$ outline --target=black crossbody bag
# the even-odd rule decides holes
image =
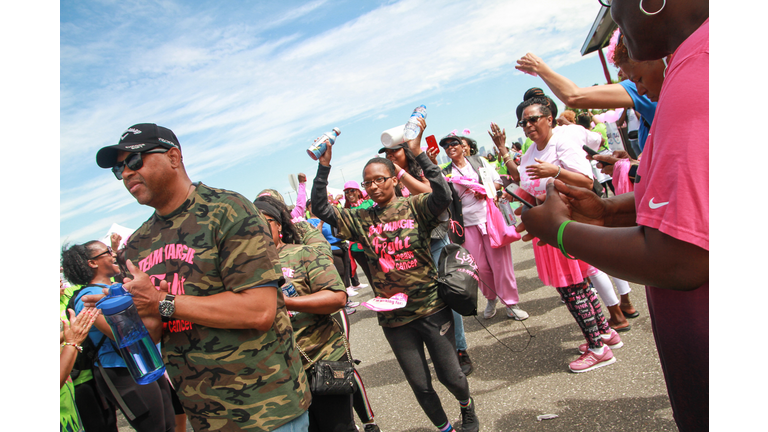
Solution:
[[[310,391],[312,395],[322,396],[327,395],[346,395],[354,393],[354,367],[347,339],[342,331],[342,337],[347,355],[347,361],[330,361],[324,360],[312,361],[297,343],[296,346],[299,351],[309,363],[310,367],[306,371],[309,382]]]

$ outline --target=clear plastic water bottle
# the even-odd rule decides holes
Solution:
[[[96,305],[103,313],[105,319],[110,326],[120,353],[125,362],[128,369],[136,383],[143,385],[153,382],[162,376],[165,372],[165,367],[161,355],[143,323],[132,300],[132,295],[126,292],[121,283],[116,283],[109,287],[109,295],[100,300]]]
[[[313,143],[308,149],[307,152],[313,160],[318,160],[321,155],[326,151],[328,144],[333,145],[336,139],[340,133],[340,129],[336,126],[331,132],[327,132],[322,135],[316,140]]]
[[[425,105],[421,105],[415,109],[412,114],[405,126],[405,130],[404,135],[405,140],[411,140],[416,138],[421,131],[421,127],[417,119],[420,118],[427,118],[427,113]]]

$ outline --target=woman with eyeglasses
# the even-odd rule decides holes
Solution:
[[[448,185],[438,169],[420,149],[421,137],[426,126],[424,119],[419,119],[422,133],[408,144],[431,186],[432,192],[402,197],[396,197],[395,187],[400,183],[394,165],[389,159],[378,158],[370,159],[363,169],[363,186],[375,204],[371,209],[341,209],[330,206],[325,199],[332,155],[332,146],[321,156],[311,195],[315,214],[325,222],[338,228],[340,237],[362,243],[368,260],[374,272],[374,292],[379,297],[389,298],[401,292],[408,297],[405,307],[377,313],[379,324],[422,409],[438,430],[450,432],[453,428],[432,385],[424,347],[428,350],[439,380],[460,403],[463,431],[478,431],[479,427],[467,379],[461,370],[456,353],[452,311],[437,295],[437,270],[430,251],[431,232],[440,222],[439,217],[448,207],[451,201]]]
[[[492,248],[486,225],[487,209],[486,194],[475,192],[468,188],[457,184],[453,184],[461,203],[461,211],[463,220],[464,240],[463,246],[471,253],[477,264],[480,278],[484,282],[478,285],[487,302],[483,315],[486,320],[495,316],[497,303],[500,298],[506,307],[506,317],[521,321],[526,319],[530,316],[518,306],[519,298],[511,250],[509,246]],[[450,135],[441,139],[439,144],[451,160],[451,164],[442,170],[443,175],[462,176],[483,184],[494,191],[502,189],[502,181],[498,173],[488,164],[486,160],[475,155],[467,156],[464,149],[464,141],[461,137]]]
[[[343,309],[347,300],[346,289],[330,258],[313,247],[301,244],[301,238],[291,222],[291,215],[280,202],[269,196],[258,197],[254,204],[269,224],[274,242],[282,265],[284,281],[282,300],[290,313],[296,344],[299,348],[305,370],[309,369],[315,361],[352,361],[347,352],[348,343],[338,324],[330,316]],[[352,395],[313,395],[309,411],[309,431],[347,431],[356,432],[353,415]]]
[[[555,128],[556,122],[550,107],[553,103],[548,97],[529,95],[518,107],[518,123],[524,130],[525,135],[534,143],[522,157],[518,172],[521,189],[532,197],[543,194],[548,180],[553,178],[577,187],[593,188],[592,168],[581,146],[585,145],[596,149],[602,141],[602,136],[577,125],[566,125]],[[616,362],[610,347],[617,348],[622,346],[621,338],[603,315],[600,301],[590,288],[586,278],[590,277],[595,285],[603,284],[612,290],[608,276],[583,261],[567,259],[559,250],[548,245],[540,245],[534,240],[533,247],[538,276],[544,284],[555,287],[579,326],[587,342],[579,347],[581,356],[569,365],[570,370],[577,373],[589,371]],[[495,124],[491,126],[493,135],[502,133]]]
[[[408,197],[413,194],[428,193],[432,191],[431,187],[422,170],[406,142],[393,148],[381,148],[378,154],[385,153],[387,159],[392,162],[398,175],[400,194],[404,197]],[[464,374],[468,376],[473,370],[473,366],[467,351],[467,346],[462,316],[453,310],[455,335],[457,350],[457,355]],[[439,216],[441,223],[432,232],[430,249],[435,265],[437,265],[440,254],[445,245],[449,244],[450,214],[448,210]],[[435,163],[432,156],[426,155]],[[457,212],[456,208],[451,208],[452,211]]]
[[[113,334],[103,315],[99,315],[89,333],[89,338],[98,349],[98,355],[92,371],[98,391],[109,401],[112,406],[120,408],[130,425],[139,432],[152,431],[175,431],[175,416],[171,396],[171,389],[167,379],[161,378],[154,382],[144,385],[139,385],[133,380],[114,340]],[[112,284],[112,278],[120,273],[115,252],[100,241],[94,240],[81,245],[75,245],[62,251],[61,264],[65,278],[72,283],[84,286],[79,290],[74,292],[75,304],[75,312],[79,314],[85,307],[81,299],[84,295],[103,294],[102,290]],[[120,401],[111,391],[106,380],[110,381],[120,397]]]

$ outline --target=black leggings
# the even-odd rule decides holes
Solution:
[[[356,368],[355,371],[355,391],[353,394],[353,408],[360,420],[364,423],[369,423],[374,421],[374,415],[368,399],[366,389],[361,377]],[[331,316],[341,327],[343,332],[349,341],[350,327],[349,319],[344,309],[341,309],[340,311],[331,315]]]
[[[175,417],[171,399],[171,389],[167,379],[163,376],[154,382],[144,385],[136,384],[127,368],[123,367],[116,368],[103,368],[129,409],[137,417],[132,421],[123,413],[131,426],[138,432],[173,432],[175,428]],[[95,367],[93,371],[95,381],[100,392],[115,406],[119,408],[120,406],[106,384],[99,368]]]
[[[425,344],[432,361],[438,379],[453,395],[459,401],[467,401],[471,396],[466,376],[462,373],[456,353],[453,316],[451,309],[447,307],[440,311],[398,327],[381,327],[397,359],[399,364],[421,407],[432,423],[437,427],[445,425],[448,419],[437,394],[432,386],[431,377],[424,350]]]
[[[350,279],[351,267],[348,249],[346,245],[342,247],[340,245],[339,249],[332,250],[333,259],[334,265],[341,278],[345,288],[350,288]]]
[[[75,386],[75,401],[81,420],[83,428],[87,431],[95,431],[118,432],[116,412],[116,408],[101,394],[97,387],[95,379],[91,379]]]
[[[351,251],[351,255],[354,260],[363,271],[366,276],[368,283],[371,287],[372,290],[374,286],[372,272],[370,268],[364,252],[360,251],[361,252]]]

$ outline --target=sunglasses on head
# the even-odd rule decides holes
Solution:
[[[541,118],[546,116],[540,115],[536,116],[532,116],[527,118],[523,118],[523,119],[519,121],[517,125],[520,127],[524,127],[529,123],[533,125],[534,124]]]
[[[157,153],[165,153],[170,149],[164,148],[158,148],[139,153],[132,153],[122,161],[117,163],[116,165],[112,167],[112,171],[118,180],[122,180],[123,178],[122,174],[126,166],[132,170],[135,171],[139,170],[143,165],[142,154]]]

